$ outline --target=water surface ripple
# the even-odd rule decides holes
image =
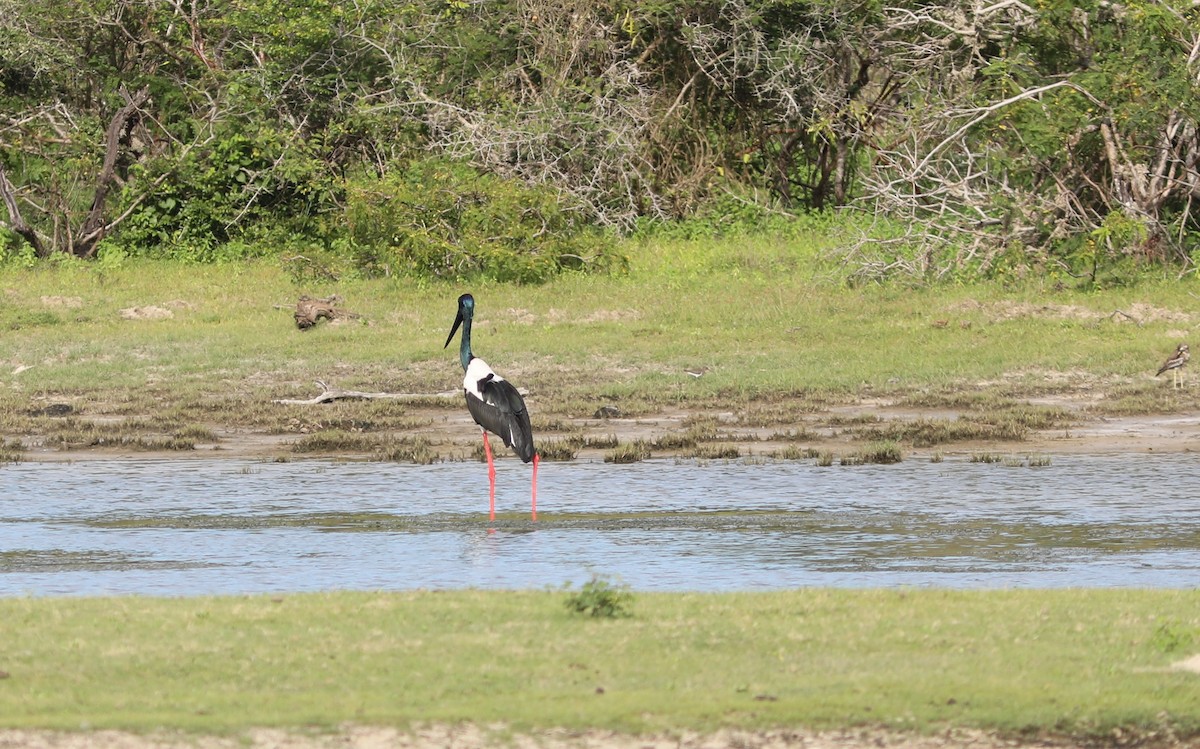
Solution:
[[[656,461],[621,466],[585,462],[544,464],[539,474],[539,522],[528,519],[529,469],[511,458],[498,463],[497,522],[487,522],[486,468],[473,462],[429,466],[308,460],[288,463],[263,463],[226,459],[91,460],[72,463],[19,463],[0,467],[0,595],[213,594],[340,589],[535,588],[578,583],[599,572],[641,590],[733,590],[817,586],[941,586],[965,588],[1091,586],[1192,587],[1200,580],[1200,456],[1182,455],[1056,455],[1050,466],[1031,468],[950,460],[940,463],[912,460],[892,466],[817,466],[809,461],[776,463]]]

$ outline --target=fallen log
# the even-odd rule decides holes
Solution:
[[[326,383],[320,380],[314,381],[322,388],[322,392],[313,398],[305,399],[277,399],[272,402],[277,404],[294,405],[316,405],[346,399],[362,399],[419,400],[437,398],[462,397],[462,390],[456,390],[427,394],[405,393],[367,392],[328,387]]]
[[[361,315],[338,308],[335,306],[343,300],[337,294],[326,298],[312,298],[304,294],[298,301],[294,315],[295,322],[300,330],[306,330],[314,326],[322,319],[333,320],[341,318],[358,319]]]

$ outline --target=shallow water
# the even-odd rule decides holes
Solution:
[[[536,588],[579,583],[597,572],[641,590],[727,590],[822,586],[942,586],[962,588],[1093,586],[1193,587],[1200,577],[1200,455],[1152,455],[1057,456],[1045,467],[914,460],[891,466],[817,466],[810,462],[775,463],[655,461],[619,466],[600,463],[544,463],[539,473],[539,521],[528,520],[529,467],[509,458],[498,463],[497,522],[488,523],[486,468],[475,462],[431,466],[315,461],[264,463],[223,459],[90,460],[73,463],[20,463],[0,467],[0,595],[211,594],[339,589]]]

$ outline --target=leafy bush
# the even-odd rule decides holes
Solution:
[[[568,596],[565,605],[570,612],[597,618],[623,618],[632,616],[627,607],[632,603],[633,595],[626,585],[615,585],[603,576],[592,574],[591,578],[577,591]]]
[[[272,254],[281,240],[299,235],[319,235],[322,229],[312,215],[314,205],[329,204],[329,184],[319,165],[303,156],[297,148],[284,142],[282,136],[266,128],[256,133],[228,132],[204,149],[195,151],[172,165],[161,165],[171,171],[167,175],[144,173],[142,179],[163,179],[153,196],[137,204],[114,238],[106,241],[133,256],[167,257],[203,262],[241,259]],[[133,192],[125,197],[137,199]]]
[[[367,275],[403,274],[452,279],[479,277],[525,283],[543,282],[564,269],[623,270],[626,260],[615,251],[613,241],[591,226],[583,214],[565,207],[554,190],[478,172],[466,164],[429,158],[383,178],[357,178],[346,183],[346,228],[358,266]]]
[[[30,268],[36,261],[36,257],[32,247],[13,231],[0,226],[0,264],[10,263]]]

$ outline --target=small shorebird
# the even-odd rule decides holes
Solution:
[[[1180,343],[1176,350],[1162,365],[1156,373],[1157,376],[1168,370],[1172,371],[1173,379],[1173,387],[1178,388],[1182,387],[1182,366],[1190,359],[1189,346],[1185,343]]]
[[[526,463],[533,462],[531,511],[532,519],[537,520],[536,500],[537,474],[539,458],[534,446],[530,418],[524,401],[516,387],[493,371],[483,360],[473,355],[471,344],[472,325],[475,302],[471,294],[463,294],[458,301],[458,312],[444,348],[448,346],[461,326],[460,361],[465,373],[463,384],[468,409],[474,420],[482,429],[489,476],[489,518],[495,520],[495,467],[488,437],[489,432],[496,434]]]

